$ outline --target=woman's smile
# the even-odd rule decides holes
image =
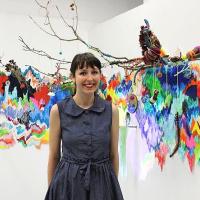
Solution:
[[[95,85],[96,84],[84,84],[82,85],[88,89],[92,89]]]

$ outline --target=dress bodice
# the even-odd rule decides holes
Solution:
[[[112,109],[111,102],[106,101],[96,94],[93,105],[89,109],[84,109],[77,105],[72,97],[73,96],[68,97],[59,103],[58,104],[59,111],[60,117],[61,128],[62,144],[62,152],[64,157],[69,157],[78,159],[83,160],[96,160],[103,159],[109,156],[110,137],[110,133],[112,121]]]

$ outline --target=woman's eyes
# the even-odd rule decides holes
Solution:
[[[88,73],[86,72],[80,72],[80,75],[86,75]],[[100,72],[96,71],[93,71],[92,74],[98,74]]]
[[[94,74],[98,74],[100,72],[96,71],[91,72]]]
[[[86,72],[81,72],[80,75],[86,75]]]

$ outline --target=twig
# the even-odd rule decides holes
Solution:
[[[51,31],[52,32],[50,32],[45,29],[40,25],[30,16],[29,15],[30,18],[33,22],[40,30],[53,37],[55,37],[61,41],[68,42],[72,42],[77,40],[84,44],[85,45],[90,49],[98,53],[105,61],[109,63],[109,65],[114,65],[113,62],[116,64],[117,64],[117,61],[120,61],[119,63],[125,61],[129,62],[131,60],[126,57],[119,57],[113,56],[109,54],[102,51],[98,48],[89,44],[82,39],[77,32],[78,24],[78,11],[77,6],[75,0],[74,3],[74,9],[76,13],[76,24],[74,25],[73,26],[68,23],[67,22],[64,18],[57,5],[56,8],[58,12],[60,17],[64,23],[66,27],[71,29],[75,37],[70,39],[66,39],[59,36],[56,32],[51,23],[48,9],[49,1],[48,1],[46,6],[45,6],[41,4],[36,0],[35,1],[40,8],[45,10],[46,14],[46,18],[47,22],[45,25],[48,25]],[[21,39],[19,40],[23,43],[24,47],[24,50],[32,52],[42,56],[46,56],[48,58],[53,60],[60,61],[60,59],[58,59],[54,58],[44,51],[42,50],[37,50],[33,48],[30,48],[22,38],[20,37]],[[116,61],[112,61],[109,59],[113,59],[118,60]]]
[[[19,41],[22,42],[24,51],[29,51],[41,56],[46,57],[51,60],[57,61],[61,63],[62,64],[70,64],[71,62],[69,61],[58,59],[51,56],[49,54],[42,50],[39,50],[29,47],[30,46],[26,43],[25,42],[21,36],[19,36]]]

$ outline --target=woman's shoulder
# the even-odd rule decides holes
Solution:
[[[54,118],[58,116],[59,116],[59,112],[58,105],[56,104],[54,104],[51,109],[50,112],[51,119],[53,117]]]
[[[109,107],[109,111],[110,109],[113,116],[114,113],[114,115],[118,114],[119,110],[118,112],[118,106],[111,101],[113,100],[109,100],[104,98],[100,96],[101,102],[103,102],[103,104],[105,104],[108,109]]]
[[[70,100],[71,96],[68,96],[66,97],[62,100],[53,105],[52,109],[55,105],[55,108],[53,109],[56,109],[60,112],[62,112],[66,106],[68,101]]]

